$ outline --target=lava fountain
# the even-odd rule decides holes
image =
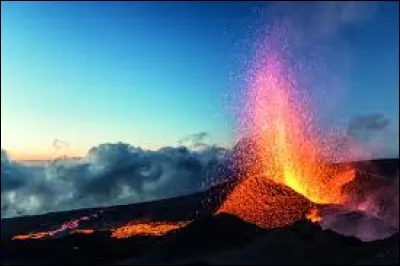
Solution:
[[[218,211],[230,213],[263,227],[276,227],[289,224],[305,216],[307,212],[312,206],[320,204],[344,204],[347,199],[342,192],[342,186],[355,178],[355,171],[351,166],[339,167],[321,160],[321,155],[328,150],[337,157],[341,156],[332,144],[331,148],[325,143],[333,143],[327,136],[322,134],[317,125],[316,117],[311,111],[309,97],[301,90],[297,84],[293,69],[285,58],[285,49],[274,40],[269,42],[258,54],[249,79],[248,90],[244,96],[245,104],[239,122],[240,129],[250,135],[252,144],[239,155],[239,164],[245,165],[245,173],[241,180],[233,189]],[[314,212],[313,219],[317,219]]]

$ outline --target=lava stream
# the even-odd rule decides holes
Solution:
[[[40,232],[32,233],[28,234],[16,235],[12,237],[12,240],[18,240],[35,239],[39,239],[48,238],[56,235],[70,229],[75,229],[79,227],[80,220],[81,221],[87,220],[91,219],[87,216],[83,216],[83,217],[63,223],[60,227],[54,230],[52,230],[44,232]],[[76,231],[80,231],[76,233],[83,233],[83,231],[81,230],[74,230]],[[87,230],[86,233],[88,232]]]
[[[190,222],[184,221],[180,221],[178,222],[160,222],[138,223],[130,223],[126,225],[114,229],[111,236],[114,238],[122,239],[137,236],[160,236],[164,235],[169,232],[176,230],[187,225]]]

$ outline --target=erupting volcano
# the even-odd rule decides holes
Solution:
[[[329,148],[331,157],[340,158],[341,153],[336,150],[334,146],[328,148],[326,143],[332,143],[327,134],[322,134],[318,128],[315,114],[311,111],[309,99],[304,91],[297,84],[293,69],[285,58],[285,53],[277,41],[269,39],[266,46],[258,53],[249,81],[248,90],[245,96],[245,104],[239,121],[240,129],[251,136],[251,144],[241,150],[238,162],[243,170],[244,175],[217,212],[233,213],[248,222],[254,223],[262,227],[276,227],[290,224],[302,218],[311,205],[320,204],[344,204],[347,196],[342,193],[342,186],[355,178],[355,170],[350,166],[340,168],[328,162],[323,162],[322,157]]]
[[[175,1],[160,3],[105,1],[88,1],[84,3],[4,3],[2,7],[2,80],[1,203],[1,265],[399,265],[399,172],[398,59],[399,5],[388,1],[311,1],[299,4],[289,1],[241,1],[182,3]]]

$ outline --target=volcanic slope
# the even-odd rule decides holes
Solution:
[[[228,182],[214,187],[208,191],[187,196],[145,203],[85,210],[79,210],[28,217],[2,219],[2,264],[38,264],[42,265],[57,264],[141,264],[146,263],[197,264],[253,263],[258,264],[361,264],[369,263],[398,264],[398,233],[384,240],[365,243],[355,238],[341,235],[329,230],[322,230],[320,226],[304,219],[304,213],[312,204],[302,196],[286,187],[266,182],[260,186],[260,192],[266,191],[268,196],[258,204],[254,204],[255,211],[261,211],[265,218],[256,223],[252,222],[253,216],[244,216],[240,218],[234,215],[224,213],[223,203],[229,195],[233,195],[235,186]],[[122,239],[112,238],[112,230],[133,221],[152,222],[174,222],[183,220],[192,221],[187,225],[159,236],[136,236]],[[95,229],[91,234],[65,234],[50,238],[25,240],[11,240],[12,235],[50,230],[69,220],[78,218],[83,216],[90,216],[89,220],[83,220],[77,229],[82,230]],[[378,174],[382,174],[381,168],[398,168],[398,159],[360,163],[360,168],[366,164]],[[276,202],[266,206],[266,200]],[[268,213],[261,208],[270,208]],[[258,182],[247,178],[248,182]],[[246,217],[252,218],[246,222]],[[279,220],[280,215],[285,219]],[[98,216],[91,216],[95,212]],[[256,191],[252,197],[257,196]]]

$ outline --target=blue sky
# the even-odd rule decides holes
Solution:
[[[1,2],[1,147],[21,156],[22,153],[37,156],[53,152],[52,141],[57,138],[69,142],[72,154],[82,154],[92,146],[107,142],[122,141],[147,148],[155,148],[167,145],[174,145],[187,135],[204,131],[209,133],[213,141],[220,144],[230,143],[233,136],[231,117],[225,95],[229,95],[243,87],[240,77],[250,59],[252,46],[261,27],[266,27],[258,9],[272,10],[269,4],[238,2],[171,3],[150,2]],[[382,113],[398,126],[398,3],[393,2],[379,5],[371,17],[356,27],[340,30],[330,44],[338,50],[347,50],[342,56],[351,55],[350,62],[339,79],[345,84],[336,115],[345,119],[359,114]],[[325,63],[329,69],[344,69],[338,57],[332,56]]]

